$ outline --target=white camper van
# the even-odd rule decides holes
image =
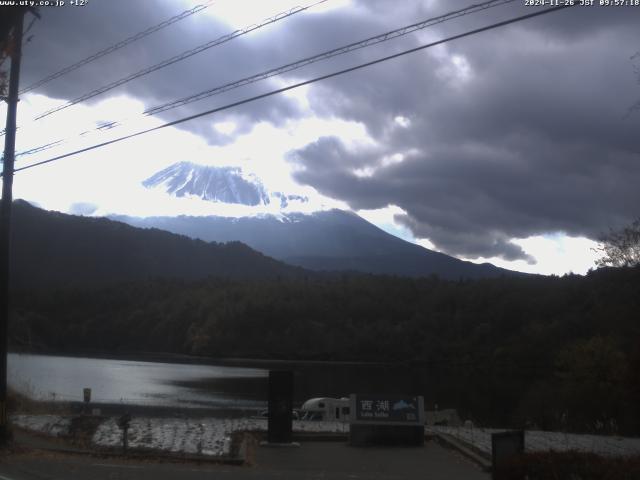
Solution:
[[[300,420],[306,420],[331,421],[348,421],[350,417],[350,400],[344,397],[339,399],[323,397],[321,398],[313,398],[306,401],[302,406],[300,412]]]

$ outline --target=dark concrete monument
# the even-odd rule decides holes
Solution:
[[[499,472],[507,466],[514,456],[524,453],[525,444],[524,435],[524,431],[520,430],[516,431],[510,431],[495,433],[491,434],[492,450],[492,471],[494,475]]]
[[[270,371],[269,376],[268,399],[268,444],[292,444],[293,397],[293,371]]]

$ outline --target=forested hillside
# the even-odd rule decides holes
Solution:
[[[14,348],[63,352],[94,350],[109,352],[144,351],[187,353],[212,357],[233,357],[394,361],[417,368],[431,379],[430,396],[469,412],[477,418],[508,424],[530,421],[542,428],[594,429],[594,422],[615,419],[622,430],[638,432],[640,393],[640,268],[602,269],[585,276],[510,278],[457,282],[429,279],[407,279],[373,276],[347,276],[306,280],[240,281],[213,279],[195,282],[156,280],[89,290],[47,290],[17,294],[11,326],[11,343]]]
[[[497,267],[488,263],[480,264],[462,260],[401,239],[384,231],[352,212],[334,209],[310,214],[294,213],[233,218],[214,216],[147,217],[143,218],[116,216],[111,218],[141,228],[156,228],[202,240],[222,242],[239,241],[264,254],[289,264],[317,271],[353,271],[376,274],[421,277],[437,275],[441,278],[456,280],[460,278],[470,279],[491,278],[503,276],[524,276],[525,274]]]
[[[170,277],[195,280],[212,276],[226,278],[269,278],[302,276],[302,269],[289,266],[261,254],[238,242],[221,243],[201,241],[155,229],[138,229],[122,223],[101,218],[80,217],[42,210],[22,201],[16,201],[14,205],[12,221],[12,284],[17,288],[26,288],[52,286],[65,286],[106,285],[111,283],[160,277]]]

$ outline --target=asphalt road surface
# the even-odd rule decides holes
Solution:
[[[239,466],[208,464],[134,461],[101,458],[83,455],[64,455],[46,452],[33,452],[6,456],[0,459],[0,480],[150,480],[243,479],[287,480],[291,479],[386,480],[427,478],[431,480],[488,480],[491,476],[456,452],[431,441],[423,447],[403,448],[353,448],[341,442],[304,442],[300,448],[275,448],[257,447],[253,453],[252,466]]]

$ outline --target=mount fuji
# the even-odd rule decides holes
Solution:
[[[521,274],[486,263],[476,264],[433,251],[391,235],[352,212],[334,209],[307,213],[294,213],[264,214],[241,217],[207,216],[148,217],[114,216],[109,217],[140,228],[156,228],[202,240],[220,242],[239,241],[264,254],[292,265],[320,271],[356,271],[368,273],[416,277],[435,275],[448,279],[481,278]],[[143,182],[146,188],[159,188],[176,197],[192,197],[218,203],[229,203],[259,206],[278,201],[283,208],[293,202],[305,203],[306,198],[296,195],[287,195],[280,192],[269,192],[257,177],[245,174],[240,168],[201,166],[186,162],[180,162],[160,171]]]
[[[174,197],[191,197],[213,202],[231,204],[238,204],[250,206],[268,205],[275,201],[282,208],[287,207],[290,202],[306,202],[307,198],[299,195],[286,195],[280,192],[268,192],[258,177],[252,174],[245,174],[240,167],[218,167],[198,165],[190,162],[179,162],[161,170],[142,182],[143,186],[149,189],[159,189]]]

